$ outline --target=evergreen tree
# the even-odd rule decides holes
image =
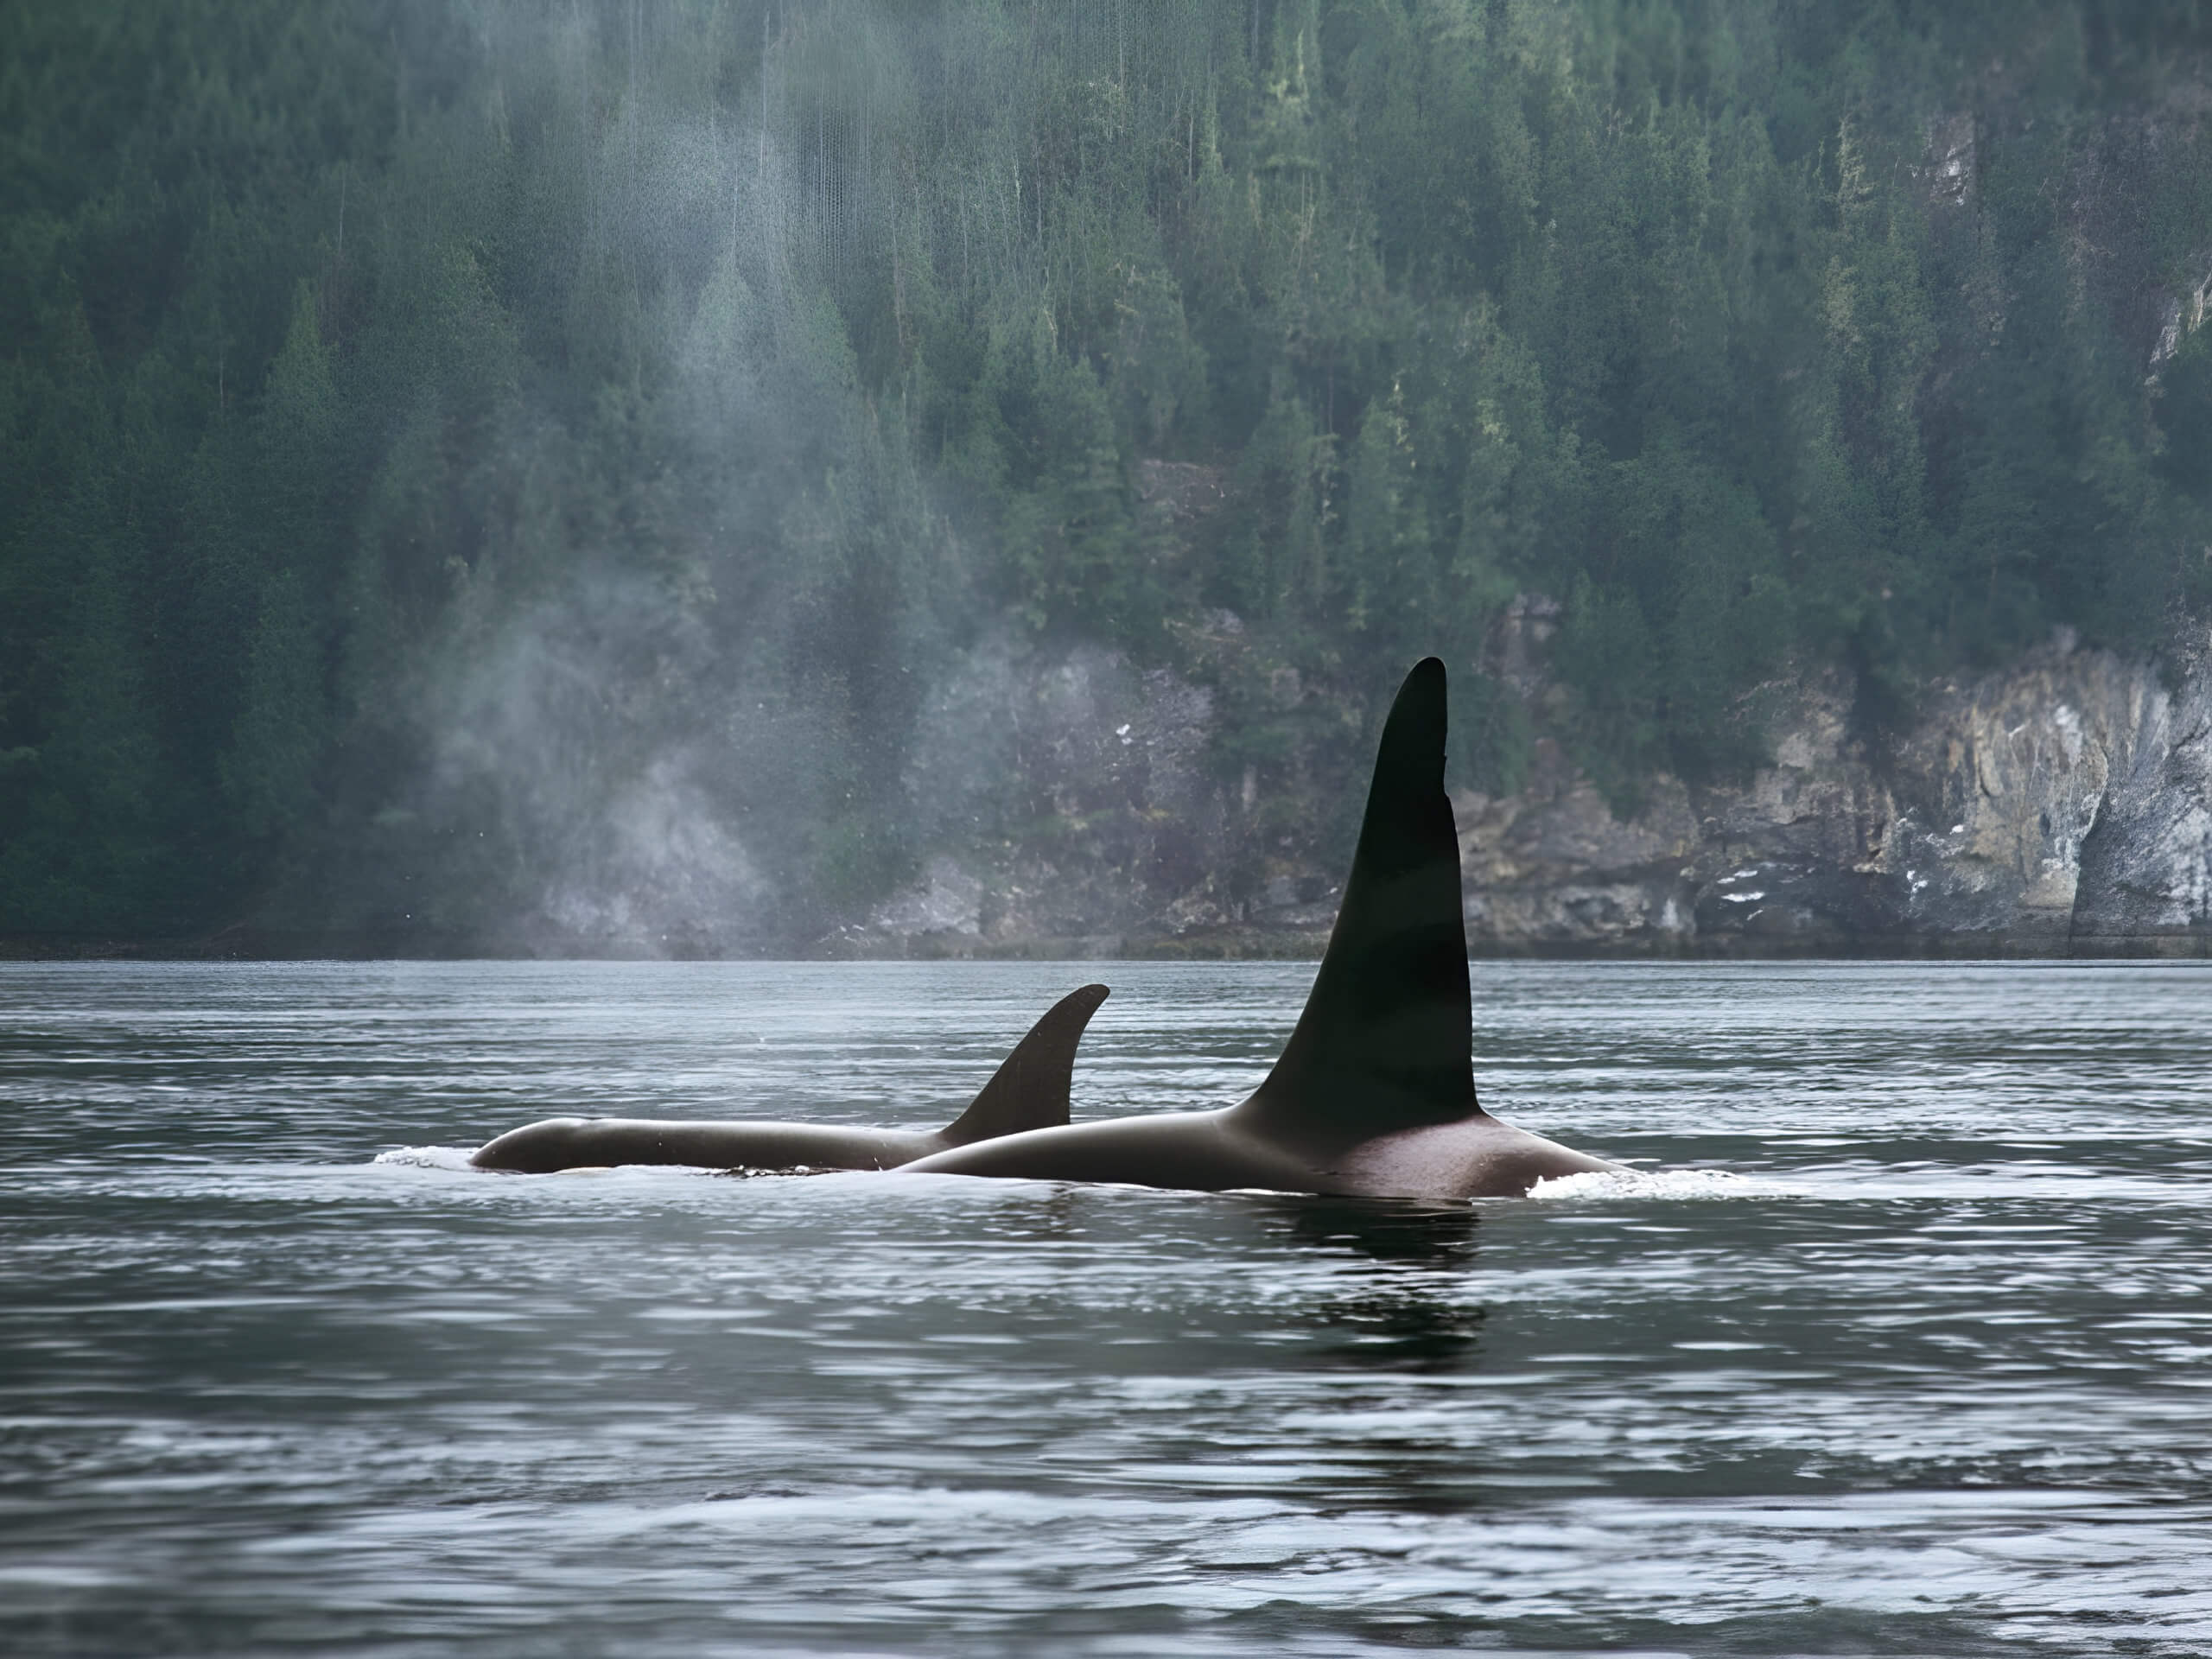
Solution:
[[[1503,790],[1526,770],[1531,711],[1474,670],[1516,591],[1560,599],[1558,731],[1624,811],[1655,768],[1725,776],[1759,761],[1758,687],[1784,671],[1842,662],[1893,716],[1929,672],[2002,660],[2066,625],[2093,645],[2152,649],[2177,608],[2212,603],[2212,384],[2203,327],[2212,226],[2212,128],[2190,114],[2212,67],[2192,5],[1747,0],[1163,0],[1013,10],[974,0],[538,7],[518,0],[96,0],[0,15],[0,931],[190,930],[240,917],[480,930],[595,860],[635,887],[721,867],[782,927],[859,904],[911,868],[897,783],[925,690],[976,640],[1102,643],[1217,683],[1224,775],[1306,776],[1414,654],[1452,657],[1470,779]],[[1146,527],[1141,482],[1167,461],[1205,468],[1225,504],[1170,536]],[[1284,670],[1332,714],[1291,718],[1268,691]],[[1235,661],[1194,646],[1227,609],[1244,632]],[[691,858],[678,824],[710,821],[734,841]]]

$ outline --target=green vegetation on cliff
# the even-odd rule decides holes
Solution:
[[[1879,722],[1936,668],[1999,659],[2063,625],[2092,644],[2152,649],[2173,612],[2212,596],[2212,162],[2207,9],[2191,0],[1108,0],[1069,6],[511,0],[11,0],[0,35],[0,931],[164,932],[239,918],[462,938],[525,901],[589,931],[636,846],[688,836],[768,938],[798,938],[902,877],[921,850],[899,798],[919,707],[974,643],[1095,641],[1218,680],[1224,767],[1279,768],[1327,737],[1258,689],[1280,667],[1354,711],[1426,651],[1472,665],[1501,605],[1523,589],[1564,602],[1554,655],[1577,754],[1624,806],[1649,771],[1738,772],[1760,754],[1755,687],[1789,664],[1846,663]],[[1526,717],[1497,684],[1461,673],[1466,776],[1510,786],[1523,762]],[[1191,654],[1226,610],[1249,644],[1230,664]],[[1173,512],[1175,479],[1204,482],[1218,505]],[[613,872],[565,897],[560,871]]]

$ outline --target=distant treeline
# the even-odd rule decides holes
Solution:
[[[1501,605],[1523,589],[1560,600],[1558,729],[1624,810],[1655,767],[1708,776],[1757,764],[1760,683],[1822,662],[1855,670],[1868,722],[1897,718],[1930,671],[1999,659],[2068,626],[2087,643],[2152,651],[2177,610],[2212,600],[2212,330],[2197,329],[2212,270],[2212,8],[2190,0],[1175,0],[869,5],[842,0],[11,0],[0,9],[0,932],[166,932],[257,915],[459,933],[634,839],[727,832],[733,881],[793,929],[899,881],[920,851],[898,793],[917,712],[944,666],[985,635],[1043,647],[1086,639],[1218,681],[1224,768],[1287,766],[1299,720],[1255,690],[1278,666],[1357,707],[1424,652],[1474,665]],[[1526,766],[1528,711],[1477,673],[1459,674],[1463,779],[1510,788]],[[1189,655],[1226,610],[1249,641],[1234,675]],[[1160,509],[1145,479],[1211,480],[1209,511]]]

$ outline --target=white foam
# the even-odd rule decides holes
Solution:
[[[1773,1181],[1721,1170],[1684,1169],[1652,1171],[1586,1172],[1539,1181],[1527,1195],[1534,1200],[1576,1202],[1623,1198],[1681,1200],[1726,1200],[1798,1196],[1797,1189]]]
[[[469,1162],[474,1148],[440,1147],[418,1147],[389,1150],[377,1154],[372,1162],[378,1164],[473,1173],[474,1166]]]

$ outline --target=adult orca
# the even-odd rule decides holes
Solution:
[[[541,1121],[501,1135],[474,1152],[470,1161],[479,1168],[529,1174],[623,1165],[669,1164],[712,1168],[790,1169],[795,1167],[887,1170],[931,1154],[1010,1133],[1067,1124],[1071,1066],[1078,1042],[1093,1013],[1109,995],[1107,986],[1090,983],[1061,999],[1036,1022],[960,1116],[939,1131],[918,1133],[807,1123],[561,1117]]]
[[[1269,1076],[1245,1102],[1218,1111],[1160,1114],[1023,1133],[935,1154],[903,1166],[910,1172],[1130,1184],[1188,1190],[1259,1189],[1379,1198],[1446,1198],[1524,1194],[1543,1179],[1621,1167],[1499,1122],[1479,1106],[1471,1074],[1471,1008],[1455,819],[1443,787],[1446,728],[1446,669],[1433,657],[1415,665],[1400,689],[1384,726],[1362,828],[1339,912],[1300,1019]]]

